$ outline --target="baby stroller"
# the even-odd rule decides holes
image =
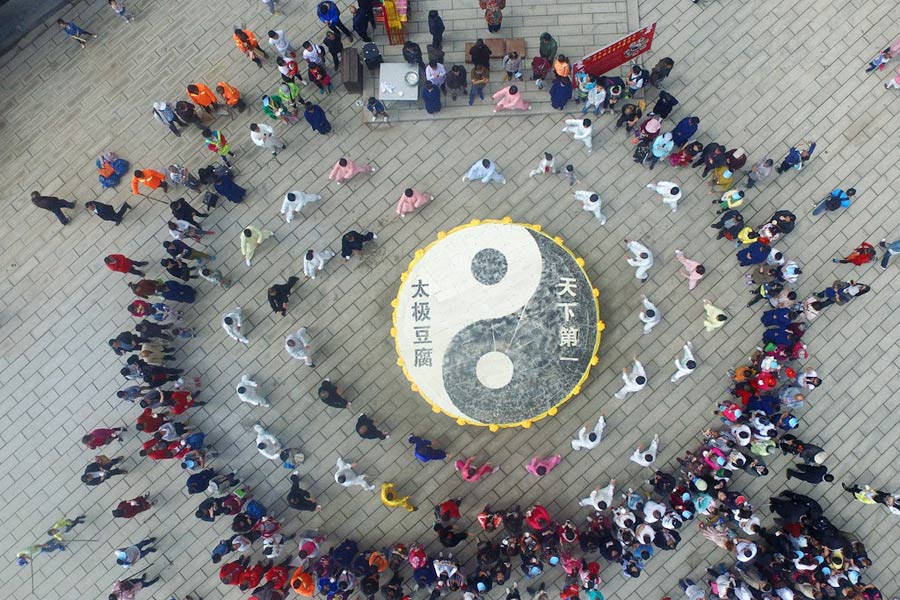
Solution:
[[[540,56],[538,56],[533,58],[531,66],[532,66],[532,75],[531,79],[534,80],[538,89],[542,89],[544,85],[543,80],[547,75],[551,68],[551,64],[549,60]]]
[[[95,161],[99,172],[99,180],[103,188],[108,188],[117,186],[120,182],[122,176],[128,171],[129,165],[128,161],[120,158],[113,152],[107,152]]]

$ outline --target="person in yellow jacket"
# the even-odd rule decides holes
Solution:
[[[151,189],[162,188],[165,193],[168,189],[168,184],[166,180],[166,176],[162,173],[154,170],[146,169],[134,171],[131,187],[133,195],[140,195],[139,186],[142,183]]]
[[[382,484],[381,491],[381,500],[384,505],[390,508],[401,507],[411,512],[417,510],[417,508],[409,502],[409,496],[398,498],[395,489],[394,484],[386,482]]]
[[[219,81],[216,86],[216,92],[223,100],[230,117],[233,117],[235,108],[240,112],[244,111],[246,107],[245,103],[241,98],[240,92],[235,88],[224,81]]]
[[[241,253],[248,267],[252,267],[252,259],[257,248],[263,242],[273,236],[273,232],[250,225],[244,228],[240,236],[240,243]]]

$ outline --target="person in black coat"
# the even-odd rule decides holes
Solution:
[[[425,68],[421,47],[414,42],[407,40],[404,44],[402,50],[402,56],[409,64],[417,64],[423,72]]]
[[[202,226],[194,220],[194,216],[203,217],[207,217],[209,214],[200,212],[195,209],[183,198],[178,198],[169,205],[175,219],[179,219],[187,222],[199,228]]]
[[[652,112],[664,118],[667,118],[675,106],[679,104],[678,100],[668,92],[664,91],[660,91],[659,95]]]
[[[694,169],[704,164],[704,169],[701,176],[705,178],[709,172],[725,164],[726,158],[726,148],[716,142],[712,142],[706,146],[698,159],[692,166]]]
[[[350,409],[352,404],[342,397],[342,391],[328,379],[324,379],[318,391],[318,396],[321,401],[327,405],[335,408],[344,409]]]
[[[814,484],[823,482],[834,482],[834,475],[830,474],[826,466],[822,465],[812,465],[801,463],[797,463],[794,469],[787,469],[786,474],[788,480],[794,478]]]
[[[276,284],[269,288],[267,297],[273,312],[282,314],[282,316],[286,316],[286,312],[291,292],[293,287],[299,280],[298,278],[291,276],[285,284]]]
[[[53,213],[63,225],[67,225],[70,221],[60,209],[67,208],[71,209],[75,207],[75,202],[65,200],[49,196],[43,196],[37,191],[31,192],[31,201],[35,206],[49,211]]]
[[[429,31],[431,34],[433,39],[432,46],[436,48],[442,48],[442,37],[445,30],[444,24],[437,10],[430,10],[428,14],[428,19]]]
[[[360,414],[355,428],[358,434],[364,439],[379,439],[383,440],[389,437],[388,433],[380,431],[376,426],[373,420],[365,414]]]
[[[85,208],[88,212],[96,215],[103,220],[114,222],[116,226],[120,225],[125,213],[133,207],[126,202],[117,211],[110,205],[94,201],[90,201],[85,204]]]
[[[479,38],[469,52],[473,65],[477,66],[480,65],[490,69],[489,61],[491,56],[491,49],[484,43],[483,39]]]
[[[378,238],[374,232],[369,232],[363,235],[353,229],[342,236],[342,244],[341,255],[345,261],[349,261],[353,255],[357,254],[362,251],[364,243]]]
[[[196,279],[198,275],[194,275],[190,266],[179,260],[169,258],[167,259],[163,259],[160,264],[163,266],[170,275],[187,283],[191,279]]]
[[[372,41],[367,32],[369,23],[367,15],[363,10],[351,5],[349,8],[352,16],[352,30],[359,35],[363,42],[370,43]],[[374,18],[374,13],[372,13],[372,22],[373,28],[375,23]],[[369,4],[371,8],[371,0],[368,0]]]

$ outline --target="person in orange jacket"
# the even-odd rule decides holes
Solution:
[[[134,170],[131,187],[134,195],[139,195],[139,184],[143,184],[152,189],[162,188],[165,193],[168,189],[168,184],[164,174],[150,169]]]
[[[243,29],[235,28],[233,38],[236,45],[242,53],[256,63],[259,68],[263,68],[259,57],[260,53],[263,57],[268,58],[268,54],[261,49],[253,33],[248,29]]]
[[[240,113],[245,110],[246,106],[240,95],[240,93],[236,88],[223,81],[219,81],[216,86],[216,91],[223,100],[230,116],[234,116],[233,111],[235,107]]]
[[[299,595],[308,597],[312,597],[315,591],[315,583],[312,575],[309,573],[303,570],[303,567],[299,567],[294,572],[290,581],[291,588]]]
[[[204,84],[195,83],[187,86],[187,91],[189,96],[193,102],[200,106],[208,113],[214,113],[218,107],[217,98],[209,88]]]

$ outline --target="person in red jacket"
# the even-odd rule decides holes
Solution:
[[[150,169],[134,170],[131,188],[133,195],[140,195],[139,186],[142,183],[152,189],[162,188],[165,193],[168,189],[168,184],[166,180],[166,176],[161,172]]]
[[[270,560],[264,563],[258,562],[251,568],[244,569],[240,576],[238,587],[243,591],[258,587],[260,584],[265,573],[272,565],[272,561]]]
[[[127,428],[99,428],[92,431],[83,437],[81,441],[90,449],[94,450],[109,444],[114,440],[123,441],[119,433],[127,430]]]
[[[844,264],[851,263],[859,267],[860,266],[876,259],[876,251],[872,245],[867,242],[863,242],[848,256],[844,259],[833,258],[831,262]]]
[[[104,262],[111,271],[125,273],[131,273],[143,277],[145,273],[135,268],[149,264],[148,262],[136,261],[120,254],[113,254],[104,258]]]
[[[284,589],[288,584],[288,579],[289,575],[287,566],[290,562],[293,556],[289,556],[288,559],[281,564],[274,566],[267,570],[264,576],[267,582],[272,584],[275,589]]]
[[[158,414],[153,412],[153,410],[149,408],[145,408],[141,415],[136,419],[136,430],[148,433],[153,433],[157,431],[162,424],[168,422],[165,413]]]
[[[142,512],[150,509],[156,502],[149,500],[149,495],[148,493],[131,500],[124,500],[119,503],[116,508],[111,511],[115,518],[131,518]]]
[[[238,585],[246,568],[251,560],[249,556],[243,556],[237,560],[227,563],[220,568],[219,575],[220,581],[226,585]]]

